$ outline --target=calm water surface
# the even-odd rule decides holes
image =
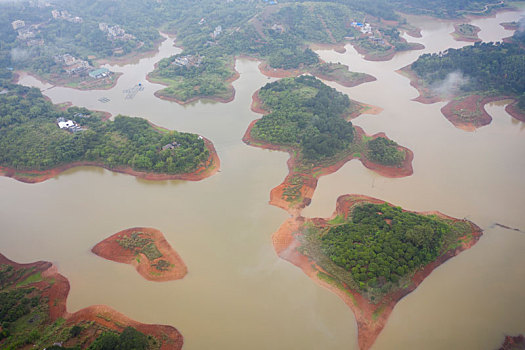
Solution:
[[[43,183],[31,185],[0,177],[0,219],[5,229],[0,239],[1,251],[15,261],[27,262],[42,259],[54,262],[72,284],[67,306],[71,312],[92,304],[107,304],[141,322],[172,324],[185,336],[185,349],[357,349],[357,332],[353,313],[334,295],[310,281],[301,270],[275,256],[270,236],[288,216],[285,212],[267,204],[270,190],[285,178],[287,154],[244,146],[241,138],[248,124],[259,116],[249,110],[252,93],[270,80],[258,73],[256,62],[240,60],[236,66],[242,77],[233,84],[237,92],[235,100],[228,104],[199,102],[186,106],[157,99],[152,94],[162,86],[144,81],[156,61],[180,51],[167,39],[154,57],[141,60],[138,64],[110,68],[124,73],[115,88],[105,91],[83,91],[54,87],[44,92],[56,103],[70,101],[75,105],[145,118],[163,127],[202,134],[213,141],[221,159],[221,173],[200,182],[150,182],[92,167],[75,168]],[[426,50],[402,53],[389,62],[364,61],[349,45],[345,54],[319,50],[322,59],[348,64],[351,70],[372,74],[379,80],[350,89],[329,83],[354,99],[383,107],[384,111],[376,116],[364,115],[354,121],[369,133],[382,132],[415,152],[413,177],[389,180],[371,172],[353,160],[336,173],[322,178],[305,216],[331,216],[337,196],[347,193],[360,193],[380,198],[413,210],[439,210],[451,216],[471,219],[486,230],[479,244],[438,268],[420,287],[397,305],[373,349],[496,349],[504,333],[525,332],[525,234],[496,227],[496,222],[525,230],[525,191],[522,181],[525,168],[525,125],[509,117],[501,103],[487,106],[494,122],[472,133],[457,129],[439,113],[444,103],[425,105],[410,100],[418,94],[396,70],[414,61],[422,53],[467,45],[451,39],[452,23],[423,21],[422,39],[407,37],[411,41],[424,43]],[[90,253],[91,247],[113,233],[136,225],[159,228],[189,266],[189,274],[182,280],[164,283],[147,282],[129,266],[107,261]],[[498,24],[520,18],[520,13],[500,13],[494,18],[476,19],[482,40],[497,40],[512,35]],[[126,100],[122,91],[140,82],[146,87],[132,100]],[[22,84],[50,88],[29,76],[23,77]],[[108,104],[98,102],[100,96],[112,99]]]

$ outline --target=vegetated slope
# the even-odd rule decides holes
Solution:
[[[72,107],[66,111],[60,110],[44,98],[38,89],[24,87],[17,85],[8,85],[6,93],[0,95],[0,165],[22,171],[29,170],[45,170],[69,163],[86,161],[99,163],[110,168],[127,167],[137,171],[172,174],[179,174],[192,172],[202,166],[211,155],[206,146],[204,140],[197,135],[156,129],[143,119],[117,116],[114,121],[102,121],[98,114],[83,108]],[[58,128],[57,119],[62,118],[76,122],[82,130],[77,132],[71,132]],[[172,145],[167,149],[162,148],[167,145]]]

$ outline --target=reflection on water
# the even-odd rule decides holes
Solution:
[[[166,40],[155,57],[143,59],[137,64],[110,68],[123,73],[115,89],[83,92],[57,86],[44,92],[56,103],[68,101],[88,108],[143,117],[163,127],[202,134],[213,141],[221,159],[221,173],[199,182],[169,181],[151,182],[93,167],[73,168],[54,179],[33,186],[0,177],[0,217],[4,230],[0,238],[1,251],[14,260],[24,262],[43,259],[55,262],[72,283],[68,309],[74,311],[91,304],[107,304],[142,322],[173,324],[185,337],[185,349],[357,349],[355,320],[350,310],[336,296],[312,283],[298,268],[275,257],[270,236],[288,216],[284,211],[268,205],[269,191],[286,177],[286,154],[245,146],[240,139],[249,123],[259,116],[248,110],[253,92],[269,80],[257,71],[257,62],[241,60],[236,65],[242,77],[234,83],[237,98],[229,104],[198,102],[185,106],[155,98],[152,94],[163,86],[146,82],[145,76],[159,59],[181,51]],[[382,107],[383,113],[358,117],[354,122],[370,133],[385,131],[387,135],[415,152],[413,177],[392,180],[374,174],[356,161],[349,162],[337,173],[321,178],[311,206],[304,211],[305,216],[329,216],[334,209],[336,197],[349,192],[375,196],[415,211],[436,210],[461,218],[467,217],[487,229],[478,245],[438,268],[418,289],[399,303],[373,349],[493,349],[502,341],[503,334],[523,332],[525,323],[525,255],[525,234],[493,226],[494,221],[525,230],[523,173],[525,169],[525,140],[522,135],[523,125],[506,114],[500,102],[486,106],[494,121],[490,125],[470,133],[455,128],[439,113],[443,103],[424,105],[410,101],[418,95],[406,78],[394,72],[423,54],[466,45],[450,37],[452,22],[421,21],[423,37],[408,40],[425,44],[425,50],[400,53],[388,62],[368,62],[348,46],[345,54],[319,50],[323,59],[348,64],[351,70],[370,73],[379,80],[349,89],[329,83],[354,99]],[[135,225],[159,228],[188,265],[189,273],[183,280],[161,283],[147,282],[130,266],[101,259],[90,252],[92,246],[112,234]],[[498,24],[519,18],[519,13],[501,13],[495,18],[473,20],[484,40],[498,40],[511,34]],[[132,100],[126,100],[122,91],[140,82],[146,87]],[[49,87],[25,75],[22,84]],[[97,100],[104,95],[112,101],[104,104]]]

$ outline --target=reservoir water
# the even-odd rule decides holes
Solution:
[[[92,167],[74,168],[47,182],[29,185],[0,176],[0,220],[4,226],[0,239],[1,252],[19,263],[40,260],[53,261],[72,284],[67,306],[71,312],[92,304],[106,304],[139,321],[174,325],[185,336],[184,349],[357,349],[357,329],[352,311],[335,295],[312,282],[300,269],[275,256],[270,237],[289,214],[268,204],[270,190],[285,178],[287,154],[250,147],[240,141],[249,123],[260,116],[250,111],[251,94],[270,80],[257,70],[257,62],[239,59],[235,65],[241,76],[235,83],[236,99],[228,104],[199,102],[184,106],[155,98],[152,94],[163,86],[147,82],[144,77],[160,59],[181,51],[166,38],[156,55],[134,64],[109,68],[124,73],[112,90],[83,91],[54,87],[43,92],[55,103],[70,101],[75,105],[145,118],[162,127],[201,134],[213,141],[221,160],[221,172],[201,182],[166,181],[154,183]],[[321,178],[311,204],[302,214],[311,217],[332,215],[338,195],[353,193],[370,195],[416,211],[437,210],[451,216],[471,219],[486,231],[477,245],[436,269],[415,291],[399,302],[372,349],[495,349],[502,342],[504,334],[525,333],[525,233],[501,228],[495,222],[525,231],[525,188],[522,181],[525,170],[525,124],[510,117],[499,102],[486,107],[494,122],[472,133],[455,128],[439,111],[444,103],[425,105],[411,101],[418,93],[397,70],[413,62],[420,54],[468,44],[452,40],[453,23],[412,18],[422,29],[422,38],[406,38],[426,45],[424,50],[400,53],[388,62],[367,62],[349,45],[344,55],[331,51],[317,51],[324,60],[349,64],[350,70],[371,74],[379,80],[352,88],[327,83],[357,100],[384,108],[379,115],[363,115],[353,121],[370,133],[381,132],[414,151],[414,175],[400,179],[386,179],[364,168],[359,161],[351,161],[334,174]],[[102,259],[89,251],[93,245],[118,231],[137,225],[159,228],[186,263],[189,273],[183,280],[161,283],[145,281],[132,267]],[[489,42],[513,35],[498,24],[519,19],[524,13],[506,12],[471,22],[482,29],[478,36]],[[145,88],[130,101],[122,91],[140,82]],[[50,88],[30,76],[22,76],[21,84]],[[107,104],[99,101],[102,96],[111,100]]]

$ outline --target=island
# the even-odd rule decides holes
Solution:
[[[67,169],[79,166],[96,166],[150,180],[165,180],[176,179],[196,181],[201,180],[214,174],[219,170],[220,162],[212,143],[202,136],[163,129],[151,124],[145,119],[117,115],[113,121],[96,112],[84,108],[72,107],[64,109],[54,105],[43,97],[39,89],[4,83],[5,91],[0,97],[0,174],[28,183],[40,182],[56,176]]]
[[[504,341],[502,345],[499,349],[500,350],[520,350],[525,349],[525,338],[521,333],[520,335],[514,336],[506,336]]]
[[[162,232],[153,228],[136,227],[123,230],[111,236],[94,246],[91,251],[95,254],[109,260],[133,265],[142,277],[151,281],[167,281],[181,279],[187,274],[187,268],[182,259],[166,240]]]
[[[429,15],[442,18],[461,18],[468,13],[486,15],[499,8],[508,8],[508,4],[494,0],[487,1],[473,0],[454,2],[443,0],[431,2],[409,0],[353,2],[330,1],[324,2],[233,1],[224,2],[201,1],[196,9],[193,3],[157,1],[153,3],[131,0],[126,3],[80,0],[66,3],[10,2],[0,4],[3,15],[0,19],[0,69],[13,69],[27,72],[49,82],[80,89],[100,89],[113,87],[119,75],[101,66],[106,63],[125,64],[154,53],[165,35],[160,32],[176,35],[177,45],[183,48],[183,52],[161,61],[148,79],[168,86],[156,96],[184,104],[200,99],[228,102],[235,96],[231,82],[236,79],[235,58],[242,56],[263,61],[262,71],[276,73],[281,71],[306,72],[315,75],[322,63],[312,48],[332,48],[342,53],[346,44],[350,43],[369,60],[389,60],[396,52],[423,48],[420,44],[407,42],[401,32],[417,35],[419,29],[412,26],[399,12]],[[372,79],[354,76],[342,80],[352,79],[354,84]],[[341,71],[336,67],[326,66],[319,76],[333,70]],[[332,78],[339,82],[340,74],[332,74]]]
[[[4,349],[36,348],[41,349],[83,349],[98,350],[107,349],[108,344],[113,344],[113,348],[129,348],[129,344],[133,344],[133,348],[138,350],[171,349],[181,349],[183,345],[183,337],[173,326],[145,324],[133,320],[107,306],[101,305],[90,306],[70,314],[66,309],[66,302],[70,287],[67,279],[58,272],[56,266],[48,262],[41,261],[27,264],[17,264],[0,253],[0,347]]]
[[[255,120],[250,124],[243,138],[244,142],[252,146],[288,152],[290,156],[288,163],[289,174],[281,185],[272,190],[270,203],[297,215],[310,202],[320,176],[335,172],[351,159],[359,159],[368,168],[384,176],[397,177],[409,176],[413,173],[412,166],[413,152],[388,139],[383,132],[372,136],[366,135],[362,129],[353,125],[349,120],[366,111],[370,107],[351,100],[347,96],[328,86],[313,76],[302,76],[293,78],[285,78],[265,85],[253,97],[252,109],[257,112],[266,113],[261,119]]]
[[[470,131],[491,123],[492,118],[484,109],[485,104],[492,101],[508,99],[514,100],[511,104],[507,105],[506,110],[510,115],[519,120],[525,121],[525,64],[525,50],[523,45],[524,35],[519,36],[517,31],[513,38],[513,42],[507,43],[476,43],[472,46],[467,46],[460,49],[451,49],[435,54],[425,54],[419,57],[415,62],[399,71],[411,79],[411,85],[417,89],[420,96],[414,100],[424,103],[432,103],[440,101],[450,101],[441,110],[445,117],[458,128]]]
[[[482,40],[478,36],[480,29],[479,27],[466,23],[456,24],[454,26],[455,30],[452,34],[455,40],[459,41],[474,42],[479,42]]]
[[[361,195],[345,195],[338,198],[336,210],[330,219],[317,218],[309,219],[299,216],[288,219],[272,237],[275,250],[279,256],[299,267],[317,283],[338,295],[353,311],[357,321],[359,349],[366,350],[370,348],[385,325],[397,302],[412,291],[436,268],[452,257],[473,246],[479,239],[483,231],[471,221],[452,218],[438,212],[419,213],[408,211],[381,200]]]

